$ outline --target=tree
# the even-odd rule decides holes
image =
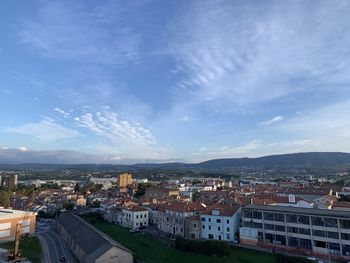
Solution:
[[[199,200],[200,196],[200,193],[198,191],[194,191],[192,195],[192,201],[194,202],[198,200]]]
[[[81,190],[80,184],[78,183],[76,183],[75,188],[74,187],[75,192],[80,192]]]
[[[135,197],[139,197],[144,195],[146,190],[146,189],[151,187],[151,184],[149,183],[140,183],[139,185],[138,183],[138,188],[135,194]]]
[[[6,208],[10,206],[10,196],[9,192],[2,190],[0,190],[0,205]]]

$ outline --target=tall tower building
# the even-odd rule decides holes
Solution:
[[[122,173],[124,174],[120,174],[118,179],[119,189],[122,191],[126,190],[126,189],[128,185],[132,185],[132,175],[127,173]]]

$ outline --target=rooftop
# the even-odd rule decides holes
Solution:
[[[290,213],[294,213],[308,215],[322,216],[333,217],[340,217],[350,219],[350,212],[348,211],[325,209],[305,208],[293,207],[280,206],[272,205],[248,205],[243,207],[243,209],[252,209],[270,211],[277,212]]]

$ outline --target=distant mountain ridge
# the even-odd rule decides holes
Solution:
[[[333,167],[350,168],[350,153],[336,152],[306,152],[304,153],[294,153],[288,154],[272,155],[254,158],[223,158],[210,160],[198,163],[183,163],[179,162],[173,163],[144,163],[129,165],[97,164],[42,164],[38,163],[26,164],[2,164],[0,167],[10,167],[27,168],[60,169],[64,169],[68,168],[73,169],[91,169],[104,170],[119,169],[123,170],[140,169],[167,169],[190,170],[196,169],[201,170],[215,170],[245,167],[274,168],[300,168],[323,167]]]

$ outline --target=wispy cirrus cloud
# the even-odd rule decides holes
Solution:
[[[51,118],[45,118],[37,123],[28,123],[15,127],[9,127],[3,130],[5,132],[19,134],[27,135],[33,137],[38,141],[46,143],[50,143],[56,141],[76,137],[80,135],[80,133],[74,129],[68,128],[57,123]]]
[[[181,78],[177,85],[180,92],[187,94],[176,102],[181,104],[183,100],[196,101],[198,106],[204,106],[224,111],[255,108],[264,103],[275,101],[280,98],[316,91],[321,92],[328,92],[334,89],[346,89],[345,85],[350,79],[350,55],[346,50],[346,45],[350,40],[350,33],[348,15],[350,4],[341,0],[331,4],[327,1],[319,1],[316,7],[304,1],[293,1],[285,2],[267,1],[259,3],[252,1],[237,2],[227,1],[193,1],[179,18],[170,28],[171,41],[169,45],[177,65],[175,71]]]
[[[90,8],[77,2],[43,2],[42,6],[38,9],[34,18],[22,21],[22,29],[19,34],[22,43],[32,48],[38,53],[43,56],[60,60],[70,60],[80,62],[97,63],[109,65],[121,65],[127,62],[136,62],[140,56],[138,50],[140,43],[140,35],[134,32],[119,18],[126,9],[122,3],[110,2]],[[110,13],[113,9],[113,15]]]
[[[279,122],[285,119],[283,116],[277,115],[279,116],[276,116],[271,119],[263,121],[259,123],[258,122],[258,126],[267,126],[277,122]]]

